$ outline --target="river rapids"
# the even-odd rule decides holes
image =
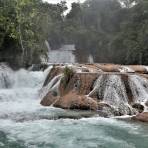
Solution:
[[[41,97],[40,99],[39,92],[43,85],[46,76],[50,68],[46,69],[44,72],[40,71],[33,72],[22,69],[18,71],[14,71],[5,65],[1,65],[0,70],[0,148],[148,148],[148,124],[139,123],[111,118],[102,118],[97,116],[89,118],[81,118],[73,119],[68,117],[72,115],[76,117],[80,115],[76,112],[72,112],[52,107],[44,107],[40,105]]]

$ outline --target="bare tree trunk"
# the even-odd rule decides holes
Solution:
[[[17,2],[17,7],[16,11],[18,22],[18,28],[19,36],[19,40],[21,47],[22,51],[21,58],[21,62],[24,63],[24,56],[25,52],[24,54],[25,50],[25,49],[23,45],[22,33],[21,30],[21,19],[20,21],[21,15],[21,10],[17,9],[19,8],[19,1],[15,1]]]
[[[139,56],[139,64],[142,65],[142,51]]]
[[[24,57],[25,49],[23,45],[22,36],[21,29],[21,25],[19,23],[19,35],[20,43],[22,50],[22,59],[21,57],[22,61],[23,63],[24,61]]]

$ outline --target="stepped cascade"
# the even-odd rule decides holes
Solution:
[[[87,64],[78,64],[64,65],[66,64],[43,66],[44,67],[48,67],[43,71],[33,71],[21,69],[17,71],[14,71],[6,65],[2,64],[0,66],[0,143],[0,147],[9,147],[30,148],[34,147],[38,148],[49,147],[69,147],[73,148],[78,147],[82,148],[88,146],[98,147],[98,140],[99,142],[99,146],[109,148],[111,144],[115,147],[124,147],[131,148],[134,144],[137,147],[147,147],[147,126],[133,122],[133,123],[122,121],[125,117],[121,116],[122,120],[115,119],[115,116],[128,115],[133,115],[139,112],[147,111],[147,80],[147,72],[143,67],[137,68],[134,67],[134,72],[127,72],[127,67],[124,71],[120,72],[117,65]],[[143,121],[142,116],[136,116],[139,120]],[[112,118],[103,118],[99,116],[108,117],[114,117]],[[148,114],[142,113],[144,117]],[[92,144],[92,138],[95,139]],[[138,141],[144,141],[142,144]]]
[[[57,65],[53,67],[47,76],[44,85],[42,89],[42,98],[41,105],[47,106],[54,105],[52,106],[67,109],[92,110],[98,112],[99,115],[104,116],[112,116],[129,115],[133,115],[139,112],[147,111],[148,106],[146,105],[148,100],[148,71],[146,66],[134,66],[130,65],[128,66],[108,64],[75,64],[71,65]],[[71,77],[67,72],[66,74],[65,69],[69,69],[72,73]]]

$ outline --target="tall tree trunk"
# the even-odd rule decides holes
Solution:
[[[23,64],[24,62],[24,57],[25,49],[23,45],[22,35],[21,30],[21,25],[19,23],[19,38],[22,51],[22,57],[21,58]]]

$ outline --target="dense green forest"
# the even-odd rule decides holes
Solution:
[[[47,39],[52,49],[57,49],[63,44],[76,44],[76,53],[78,62],[83,62],[87,58],[89,54],[93,55],[95,62],[107,62],[126,64],[148,64],[148,0],[87,0],[83,3],[73,3],[71,11],[64,15],[67,9],[66,2],[62,1],[58,4],[52,4],[46,3],[41,0],[0,0],[0,61],[5,61],[18,66],[27,66],[33,63],[40,63],[42,57],[47,58],[47,48],[44,43]]]

